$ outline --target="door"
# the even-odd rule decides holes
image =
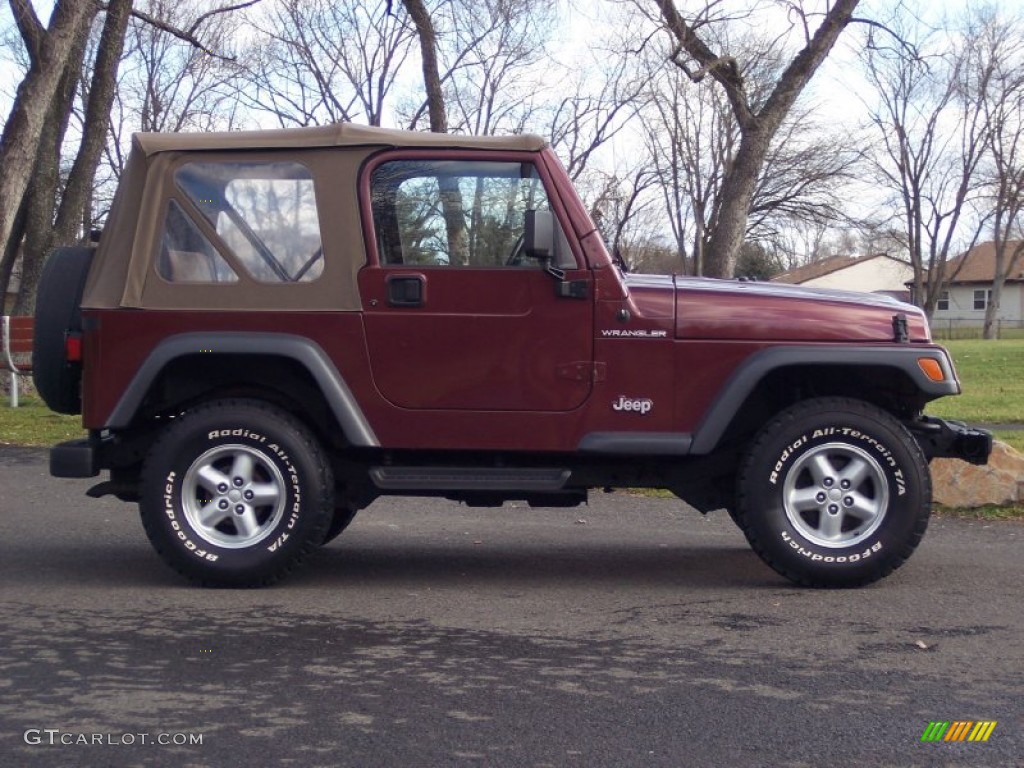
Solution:
[[[360,281],[372,374],[379,392],[394,405],[410,409],[502,411],[569,411],[581,405],[591,392],[593,301],[588,271],[579,267],[563,234],[556,235],[554,253],[547,258],[525,250],[524,231],[527,210],[550,210],[549,197],[532,162],[483,160],[411,159],[405,156],[376,163],[368,172],[377,259],[361,272]],[[576,280],[572,297],[557,295],[560,283]]]

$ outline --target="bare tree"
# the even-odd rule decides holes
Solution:
[[[661,216],[656,213],[656,199],[647,193],[657,181],[656,175],[643,160],[637,166],[623,174],[603,174],[603,179],[590,207],[591,215],[614,259],[629,271],[643,271],[648,264],[653,247],[663,253]]]
[[[659,179],[659,186],[677,252],[677,270],[696,275],[704,275],[709,234],[717,225],[721,208],[722,183],[738,138],[734,122],[724,107],[720,92],[708,90],[696,92],[688,88],[681,75],[671,72],[660,78],[651,80],[650,116],[645,122],[645,141],[648,154]]]
[[[130,16],[141,24],[182,41],[207,57],[224,58],[199,39],[204,27],[216,16],[260,2],[251,0],[198,12],[187,28],[177,26],[171,16],[182,6],[158,1],[136,9],[132,0],[111,0],[102,6],[103,20],[91,59],[86,53],[90,22],[102,8],[95,2],[58,3],[55,7],[50,30],[43,29],[27,0],[11,0],[31,65],[19,92],[19,99],[46,66],[60,66],[57,84],[46,101],[38,91],[22,104],[17,103],[4,132],[18,128],[17,113],[22,106],[45,113],[31,175],[34,183],[13,209],[17,214],[3,242],[4,261],[0,266],[0,288],[5,288],[16,257],[21,257],[21,282],[15,311],[29,313],[34,307],[36,285],[45,254],[54,244],[79,242],[86,238],[95,218],[93,207],[96,170],[104,154],[109,158],[107,131],[113,106],[124,102],[117,81]],[[65,29],[61,38],[59,22],[71,15],[70,5],[83,14],[73,32]],[[65,132],[72,117],[77,120],[77,142],[73,148],[65,146]],[[75,111],[75,96],[81,86],[82,111]],[[66,44],[59,58],[54,54],[59,40]],[[155,9],[165,17],[150,13]],[[4,205],[0,217],[9,209]]]
[[[246,80],[254,86],[240,95],[251,108],[273,115],[280,125],[312,125],[343,121],[360,121],[372,125],[381,125],[399,72],[411,50],[414,30],[405,15],[394,12],[389,3],[358,0],[280,0],[264,15],[250,21],[257,34],[256,44],[245,60]]]
[[[658,171],[663,199],[681,263],[692,274],[716,273],[706,267],[726,204],[727,181],[743,139],[741,128],[722,89],[695,89],[682,71],[660,72],[662,61],[652,57],[647,61],[650,89],[644,114],[646,143],[651,163]],[[850,138],[836,135],[815,125],[812,108],[796,106],[790,111],[765,154],[748,205],[743,238],[764,243],[777,239],[782,231],[802,221],[832,223],[844,220],[839,191],[852,173],[857,154],[848,147]],[[729,46],[747,61],[746,84],[755,103],[766,97],[778,79],[782,61],[774,39],[742,33]],[[725,24],[719,31],[725,39],[731,32]]]
[[[992,291],[986,306],[982,336],[989,340],[997,337],[996,321],[1006,280],[1012,271],[1020,266],[1024,256],[1024,139],[1024,23],[1019,15],[1011,18],[1002,17],[992,10],[984,9],[978,21],[981,27],[978,35],[980,59],[992,61],[992,78],[983,104],[988,131],[988,162],[993,196],[991,218],[995,258]]]
[[[425,94],[425,103],[429,117],[430,131],[437,133],[448,133],[448,118],[438,61],[438,47],[437,36],[433,20],[422,0],[401,0],[415,28],[419,44]],[[446,218],[449,222],[449,235],[451,235],[451,217],[446,207]]]
[[[866,72],[878,99],[870,118],[877,130],[878,146],[872,159],[880,184],[894,195],[906,240],[908,256],[914,271],[913,299],[931,315],[941,294],[952,277],[946,266],[957,250],[969,250],[977,240],[984,219],[979,216],[970,221],[971,206],[978,201],[980,185],[979,165],[988,141],[983,105],[992,75],[991,62],[978,61],[976,38],[968,31],[955,42],[937,30],[911,48],[880,43],[870,32],[865,50]],[[910,29],[901,30],[901,38],[910,39]]]
[[[746,231],[748,213],[760,175],[774,138],[796,101],[847,25],[851,23],[858,0],[834,0],[821,15],[820,25],[812,31],[812,16],[799,1],[779,3],[802,32],[803,46],[784,68],[763,103],[751,98],[744,68],[735,56],[712,48],[715,43],[709,28],[718,2],[707,3],[701,12],[688,16],[681,14],[672,0],[652,0],[675,44],[669,59],[696,83],[709,76],[722,88],[734,115],[740,134],[740,140],[722,183],[722,206],[713,230],[709,234],[705,270],[708,275],[727,277],[732,275]]]
[[[74,243],[83,240],[88,231],[87,213],[93,190],[93,178],[102,155],[111,105],[114,97],[117,70],[133,0],[111,0],[107,7],[95,57],[84,111],[82,116],[77,150],[61,189],[56,167],[72,107],[73,94],[85,76],[83,69],[84,38],[78,42],[78,47],[68,61],[58,94],[51,106],[51,115],[46,128],[47,145],[55,148],[54,154],[41,153],[37,160],[36,179],[29,196],[28,215],[22,251],[20,286],[14,309],[15,314],[29,314],[34,310],[36,289],[46,255],[56,243]]]
[[[449,0],[438,6],[434,14],[439,29],[439,53],[445,72],[443,83],[449,115],[449,129],[474,135],[491,135],[503,132],[522,132],[533,115],[538,95],[536,68],[546,54],[545,47],[547,32],[554,24],[551,3],[544,0]]]
[[[560,157],[570,178],[577,182],[590,167],[590,162],[599,151],[621,133],[632,117],[636,116],[645,98],[646,81],[629,57],[598,47],[586,68],[578,67],[561,77],[558,68],[545,78],[545,82],[558,82],[556,88],[559,94],[548,109],[544,135],[550,138],[551,144]]]
[[[84,0],[56,2],[48,29],[42,26],[28,0],[10,0],[12,10],[30,58],[30,68],[20,85],[0,140],[0,165],[4,170],[0,177],[0,250],[6,255],[13,255],[16,244],[12,240],[22,206],[40,154],[46,154],[49,148],[42,145],[45,128],[51,117],[51,108],[67,69],[67,65],[88,34],[89,24],[98,10],[96,3]]]

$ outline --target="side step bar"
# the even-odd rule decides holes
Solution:
[[[378,489],[390,491],[413,490],[461,491],[499,491],[554,492],[563,489],[571,474],[571,470],[555,468],[495,468],[463,467],[393,467],[377,466],[370,469],[370,477]]]

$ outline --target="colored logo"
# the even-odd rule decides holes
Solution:
[[[931,721],[925,729],[921,737],[921,742],[936,742],[940,741],[953,742],[961,742],[965,741],[978,742],[988,741],[998,721]]]

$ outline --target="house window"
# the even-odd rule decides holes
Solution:
[[[936,311],[948,311],[950,306],[949,301],[949,290],[941,292],[936,304]]]
[[[985,310],[987,307],[991,299],[991,290],[981,289],[976,289],[973,293],[973,310]]]

